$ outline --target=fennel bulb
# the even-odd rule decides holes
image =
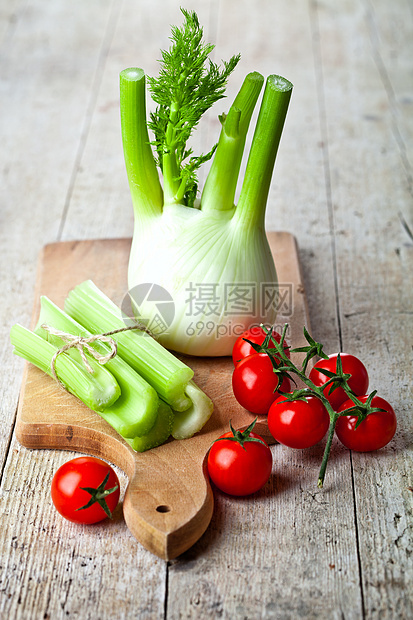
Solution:
[[[130,292],[133,300],[134,285],[142,282],[155,282],[170,293],[174,302],[174,316],[171,324],[162,332],[162,326],[157,330],[156,320],[157,308],[153,302],[146,300],[139,305],[139,316],[148,319],[150,328],[165,347],[187,354],[207,356],[230,355],[236,338],[252,324],[273,323],[276,317],[274,307],[268,308],[266,312],[261,311],[260,296],[260,284],[264,283],[274,288],[276,281],[276,271],[264,231],[258,228],[248,230],[228,211],[219,213],[205,212],[178,204],[165,207],[162,213],[143,227],[138,220],[135,228],[128,273]]]
[[[255,71],[247,76],[227,115],[220,117],[222,128],[218,144],[206,155],[195,157],[185,144],[204,111],[223,95],[223,86],[239,59],[233,56],[222,71],[207,59],[213,46],[202,44],[202,32],[195,14],[183,11],[186,21],[184,29],[173,29],[173,45],[168,52],[163,52],[163,66],[159,79],[149,78],[152,96],[158,106],[147,124],[145,100],[145,74],[141,68],[124,69],[120,75],[121,124],[125,161],[134,210],[135,222],[128,272],[129,295],[136,315],[144,321],[163,345],[178,352],[201,356],[230,355],[236,338],[251,325],[274,322],[276,317],[276,271],[265,233],[264,224],[265,211],[274,164],[293,85],[283,77],[272,75],[267,78],[238,204],[233,205],[246,137],[252,114],[264,82],[264,77]],[[143,284],[160,286],[173,301],[174,311],[167,322],[161,320],[162,300],[151,294],[134,296]],[[197,189],[196,172],[200,165],[214,157],[200,199],[196,200]],[[155,141],[149,142],[148,125],[155,135]],[[163,188],[157,170],[157,163],[162,173]]]

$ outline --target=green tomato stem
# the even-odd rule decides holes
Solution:
[[[321,386],[316,386],[306,375],[304,371],[297,368],[290,358],[287,357],[284,350],[284,339],[288,325],[286,324],[284,327],[280,344],[271,336],[271,340],[277,350],[277,355],[284,361],[284,366],[288,367],[288,371],[297,375],[305,385],[310,389],[311,395],[318,398],[326,408],[330,419],[330,423],[327,440],[319,473],[318,482],[318,487],[322,489],[327,465],[335,430],[336,423],[339,415],[334,409],[324,394],[325,384]],[[327,383],[334,382],[331,378]]]
[[[333,411],[334,415],[331,415],[329,411],[330,419],[330,424],[327,438],[327,442],[325,448],[321,465],[318,478],[318,487],[322,488],[323,486],[328,460],[331,449],[332,443],[334,436],[335,428],[337,420],[340,416]]]

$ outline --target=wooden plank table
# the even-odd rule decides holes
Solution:
[[[118,73],[134,64],[155,75],[160,48],[169,46],[170,24],[180,24],[179,1],[143,0],[53,0],[9,0],[0,11],[1,86],[1,162],[0,245],[2,249],[0,449],[1,479],[0,510],[0,616],[15,618],[215,618],[413,618],[412,579],[412,452],[413,180],[413,6],[408,0],[345,0],[341,2],[194,0],[187,6],[198,11],[207,39],[216,43],[216,61],[240,51],[243,57],[228,86],[228,100],[232,99],[245,74],[253,70],[284,75],[295,84],[273,179],[266,221],[267,230],[286,230],[297,237],[314,338],[323,341],[328,352],[341,350],[357,354],[370,370],[371,386],[393,403],[399,422],[395,439],[382,451],[370,454],[351,453],[335,442],[324,490],[315,485],[323,444],[302,452],[273,446],[274,470],[270,483],[253,498],[235,499],[215,491],[215,507],[211,524],[200,540],[183,555],[167,563],[141,547],[128,531],[119,505],[113,521],[86,528],[63,521],[51,505],[49,490],[54,471],[75,453],[22,448],[13,435],[23,364],[12,355],[8,335],[13,322],[29,325],[34,298],[35,270],[39,251],[45,243],[68,240],[130,237],[132,230],[132,213],[120,139]],[[194,141],[195,149],[205,150],[218,133],[216,115],[226,109],[225,99],[203,124]],[[127,477],[119,470],[123,492]]]

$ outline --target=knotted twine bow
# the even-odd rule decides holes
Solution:
[[[56,361],[58,356],[71,348],[76,348],[79,352],[83,362],[88,372],[93,375],[93,369],[86,356],[85,349],[98,363],[103,365],[115,357],[117,353],[117,343],[111,336],[118,333],[135,329],[138,329],[151,335],[149,330],[142,324],[137,324],[132,326],[121,328],[101,334],[96,334],[86,337],[77,336],[54,328],[46,324],[42,324],[40,327],[49,333],[62,339],[66,344],[56,351],[51,360],[51,371],[56,381],[67,391],[69,391],[58,376],[56,370]],[[102,355],[90,345],[95,341],[102,342],[107,342],[110,346],[110,350],[106,355]]]

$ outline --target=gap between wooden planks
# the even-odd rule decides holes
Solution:
[[[190,439],[180,441],[171,440],[161,446],[143,453],[135,453],[130,447],[100,416],[89,409],[74,397],[60,389],[51,378],[32,365],[26,364],[17,414],[16,437],[26,448],[67,449],[95,455],[109,460],[125,471],[130,479],[123,507],[126,524],[136,539],[152,552],[164,559],[171,559],[181,554],[197,541],[208,526],[213,512],[213,496],[205,470],[205,457],[212,442],[229,427],[230,418],[235,428],[244,428],[255,418],[236,402],[232,393],[231,380],[233,367],[231,358],[200,358],[180,356],[194,371],[194,380],[214,401],[214,413],[202,431]],[[45,295],[62,308],[69,291],[83,280],[90,279],[119,305],[127,291],[127,269],[131,239],[106,239],[54,243],[45,246],[40,256],[32,328],[38,319],[40,295]],[[271,232],[268,236],[282,290],[292,296],[277,320],[277,324],[289,323],[289,342],[294,348],[304,345],[303,325],[310,329],[308,311],[295,238],[289,232]],[[259,416],[255,429],[270,443],[274,443],[267,426],[265,416]]]

